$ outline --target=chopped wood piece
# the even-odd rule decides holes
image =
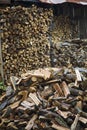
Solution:
[[[4,123],[4,119],[0,119],[0,128]]]
[[[21,101],[20,100],[14,103],[9,106],[11,109],[14,109],[18,107]]]
[[[81,90],[79,90],[75,88],[69,88],[70,92],[73,96],[76,96],[83,95],[83,91]]]
[[[11,122],[6,126],[9,127],[12,129],[17,130],[19,129],[15,126],[14,122]]]
[[[25,111],[27,108],[21,106],[17,108],[17,110],[21,110]]]
[[[69,130],[69,129],[61,126],[57,124],[53,123],[52,125],[52,129],[53,128],[57,130]]]
[[[20,100],[26,100],[26,99],[28,95],[28,91],[24,90],[22,91],[21,91],[17,94],[22,96],[22,99]]]
[[[37,78],[33,76],[32,79],[31,77],[32,82],[36,82],[37,80]]]
[[[77,80],[78,81],[82,81],[81,75],[78,69],[76,67],[75,69]]]
[[[37,96],[36,97],[36,93],[30,93],[29,96],[34,102],[37,106],[41,103]]]
[[[22,77],[22,80],[20,80],[19,84],[15,84],[16,90],[17,91],[13,91],[10,95],[8,92],[7,96],[5,93],[0,99],[0,117],[1,115],[0,122],[0,129],[7,129],[6,127],[8,127],[8,129],[22,129],[22,128],[28,130],[41,129],[47,129],[66,130],[74,130],[82,128],[83,130],[87,125],[87,107],[86,98],[87,96],[86,87],[82,87],[82,82],[84,81],[78,82],[78,86],[79,87],[75,86],[75,79],[73,82],[65,77],[63,77],[64,75],[63,73],[67,74],[68,73],[72,75],[72,73],[74,74],[72,69],[68,69],[70,70],[60,72],[59,75],[55,72],[52,70],[50,71],[51,75],[49,79],[48,80],[44,78],[38,77],[34,75],[34,76],[29,75],[25,77]],[[48,72],[48,69],[44,70]],[[72,85],[70,87],[70,84],[74,84]],[[20,79],[16,80],[19,81],[19,80]],[[42,74],[42,69],[41,72]],[[8,89],[9,91],[9,86]]]
[[[30,108],[34,106],[36,104],[33,102],[31,103],[27,101],[24,101],[20,104],[26,108]]]
[[[51,74],[52,73],[48,70],[44,69],[37,69],[39,70],[29,71],[26,73],[21,75],[21,77],[34,77],[32,76],[40,78],[44,78],[45,80],[50,78]]]
[[[6,94],[5,94],[0,97],[0,103],[6,96]]]
[[[45,82],[40,83],[43,85],[48,85],[54,83],[58,83],[58,79],[52,79],[54,80],[50,80]]]
[[[78,101],[76,105],[76,107],[78,107],[81,111],[82,109],[82,101]]]
[[[31,130],[32,126],[33,128],[34,123],[38,116],[36,115],[34,115],[30,120],[25,128],[27,130]]]
[[[14,91],[16,91],[16,81],[19,79],[17,77],[13,76],[10,77],[10,78]]]
[[[71,130],[76,130],[76,127],[79,120],[80,115],[78,114],[77,114],[73,123],[71,126]]]
[[[70,95],[70,92],[68,87],[66,83],[66,82],[63,81],[61,85],[65,96],[66,97]]]
[[[54,71],[54,74],[56,71],[56,73],[61,71],[61,68],[45,68],[43,69],[41,68],[37,70],[32,70],[27,72],[27,73],[21,75],[21,77],[35,77],[42,78],[46,80],[50,78],[51,78],[51,77]]]
[[[53,95],[53,91],[51,87],[47,86],[45,86],[45,89],[41,92],[41,96],[44,98],[46,98],[52,95]]]
[[[62,116],[62,117],[66,119],[66,117],[67,119],[69,114],[70,116],[71,112],[67,111],[64,111],[58,110],[57,113]]]
[[[81,117],[79,117],[79,121],[80,121],[85,124],[87,124],[87,118]]]
[[[53,87],[59,95],[60,96],[64,96],[64,95],[61,88],[58,83],[55,83],[53,86]]]
[[[55,121],[60,125],[66,128],[68,128],[68,126],[64,119],[59,115],[59,117],[55,117]]]
[[[87,117],[87,112],[81,111],[81,116],[85,117],[86,119]]]

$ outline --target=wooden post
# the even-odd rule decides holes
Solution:
[[[0,65],[1,63],[0,67],[0,71],[3,83],[4,85],[4,78],[3,67],[3,63],[2,56],[1,43],[2,31],[1,29],[0,31]]]

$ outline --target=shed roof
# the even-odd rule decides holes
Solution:
[[[23,1],[27,2],[32,1],[32,2],[36,1],[39,2],[40,1],[44,3],[56,4],[67,3],[65,2],[73,3],[82,4],[83,5],[87,5],[87,0],[13,0],[16,1]],[[11,0],[0,0],[0,4],[7,4],[11,3]]]
[[[67,2],[71,3],[75,3],[85,5],[87,5],[87,0],[39,0],[42,2],[46,3],[59,4]]]

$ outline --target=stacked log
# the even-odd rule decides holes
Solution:
[[[50,30],[51,37],[52,43],[57,44],[57,43],[62,41],[62,42],[67,40],[67,41],[71,39],[78,38],[78,26],[77,21],[72,19],[72,20],[66,15],[67,16],[63,15],[55,16],[54,14],[52,25],[50,26],[52,26]]]
[[[87,69],[87,41],[75,40],[77,41],[65,42],[59,42],[56,44],[52,44],[51,49],[51,61],[52,65],[56,67],[57,66],[67,66],[67,67],[69,66],[78,67],[76,66],[81,67],[86,67]]]
[[[83,71],[79,68],[68,68],[70,69],[63,67],[65,68],[48,68],[29,71],[28,71],[20,76],[22,77],[20,78],[14,76],[10,77],[10,83],[6,90],[6,94],[4,92],[0,98],[0,129],[3,130],[33,130],[82,130],[86,130],[87,128],[87,75],[87,69],[84,68]]]
[[[61,46],[59,49],[60,43],[58,43],[66,40],[68,41],[73,38],[77,37],[78,31],[78,27],[76,23],[72,23],[72,22],[68,16],[64,16],[62,15],[57,17],[54,13],[53,15],[53,9],[51,8],[46,8],[38,7],[35,5],[33,5],[29,7],[16,6],[12,7],[1,8],[0,11],[0,28],[3,32],[2,43],[2,52],[3,66],[4,76],[5,80],[8,80],[10,76],[14,75],[18,76],[22,73],[26,72],[28,70],[35,69],[40,67],[55,66],[67,66],[70,61],[70,64],[75,63],[75,67],[77,65],[76,58],[78,62],[79,65],[79,61],[77,57],[77,52],[78,48],[76,44],[76,46]],[[75,52],[75,57],[74,59],[73,52],[74,50]],[[85,60],[85,56],[84,54],[82,58]],[[80,57],[79,54],[78,57]],[[84,53],[85,54],[85,50]]]
[[[0,29],[3,30],[2,45],[2,51],[3,65],[5,78],[6,80],[10,78],[8,77],[11,75],[19,75],[27,70],[33,69],[46,66],[50,66],[50,45],[48,39],[48,31],[51,19],[53,15],[53,11],[51,9],[43,8],[39,8],[36,6],[32,5],[32,7],[28,8],[19,6],[15,7],[8,7],[0,10],[1,17],[0,18],[0,25],[1,23]]]

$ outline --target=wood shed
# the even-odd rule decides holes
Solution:
[[[36,1],[30,0],[32,1],[26,0],[12,0],[14,1],[7,0],[9,1],[3,0],[5,1],[1,1],[0,14],[0,24],[1,24],[0,28],[3,32],[2,31],[3,36],[1,41],[2,63],[2,67],[1,71],[4,76],[6,80],[10,78],[8,77],[15,74],[18,76],[22,73],[28,70],[37,68],[41,67],[52,66],[63,66],[63,65],[67,66],[68,64],[72,64],[75,66],[86,66],[87,57],[85,53],[84,55],[82,52],[78,54],[78,58],[77,58],[75,53],[75,56],[72,56],[73,52],[76,48],[74,45],[74,49],[69,53],[71,54],[66,54],[70,49],[69,50],[65,49],[64,50],[67,50],[65,54],[63,53],[63,47],[61,51],[59,48],[62,43],[66,42],[64,45],[64,47],[68,41],[69,43],[74,42],[78,42],[80,43],[87,40],[87,9],[87,5],[86,1],[77,1],[79,0],[73,1],[42,1],[34,0]]]
[[[0,130],[87,130],[87,0],[23,0],[0,0],[0,70],[2,78],[0,82]]]

